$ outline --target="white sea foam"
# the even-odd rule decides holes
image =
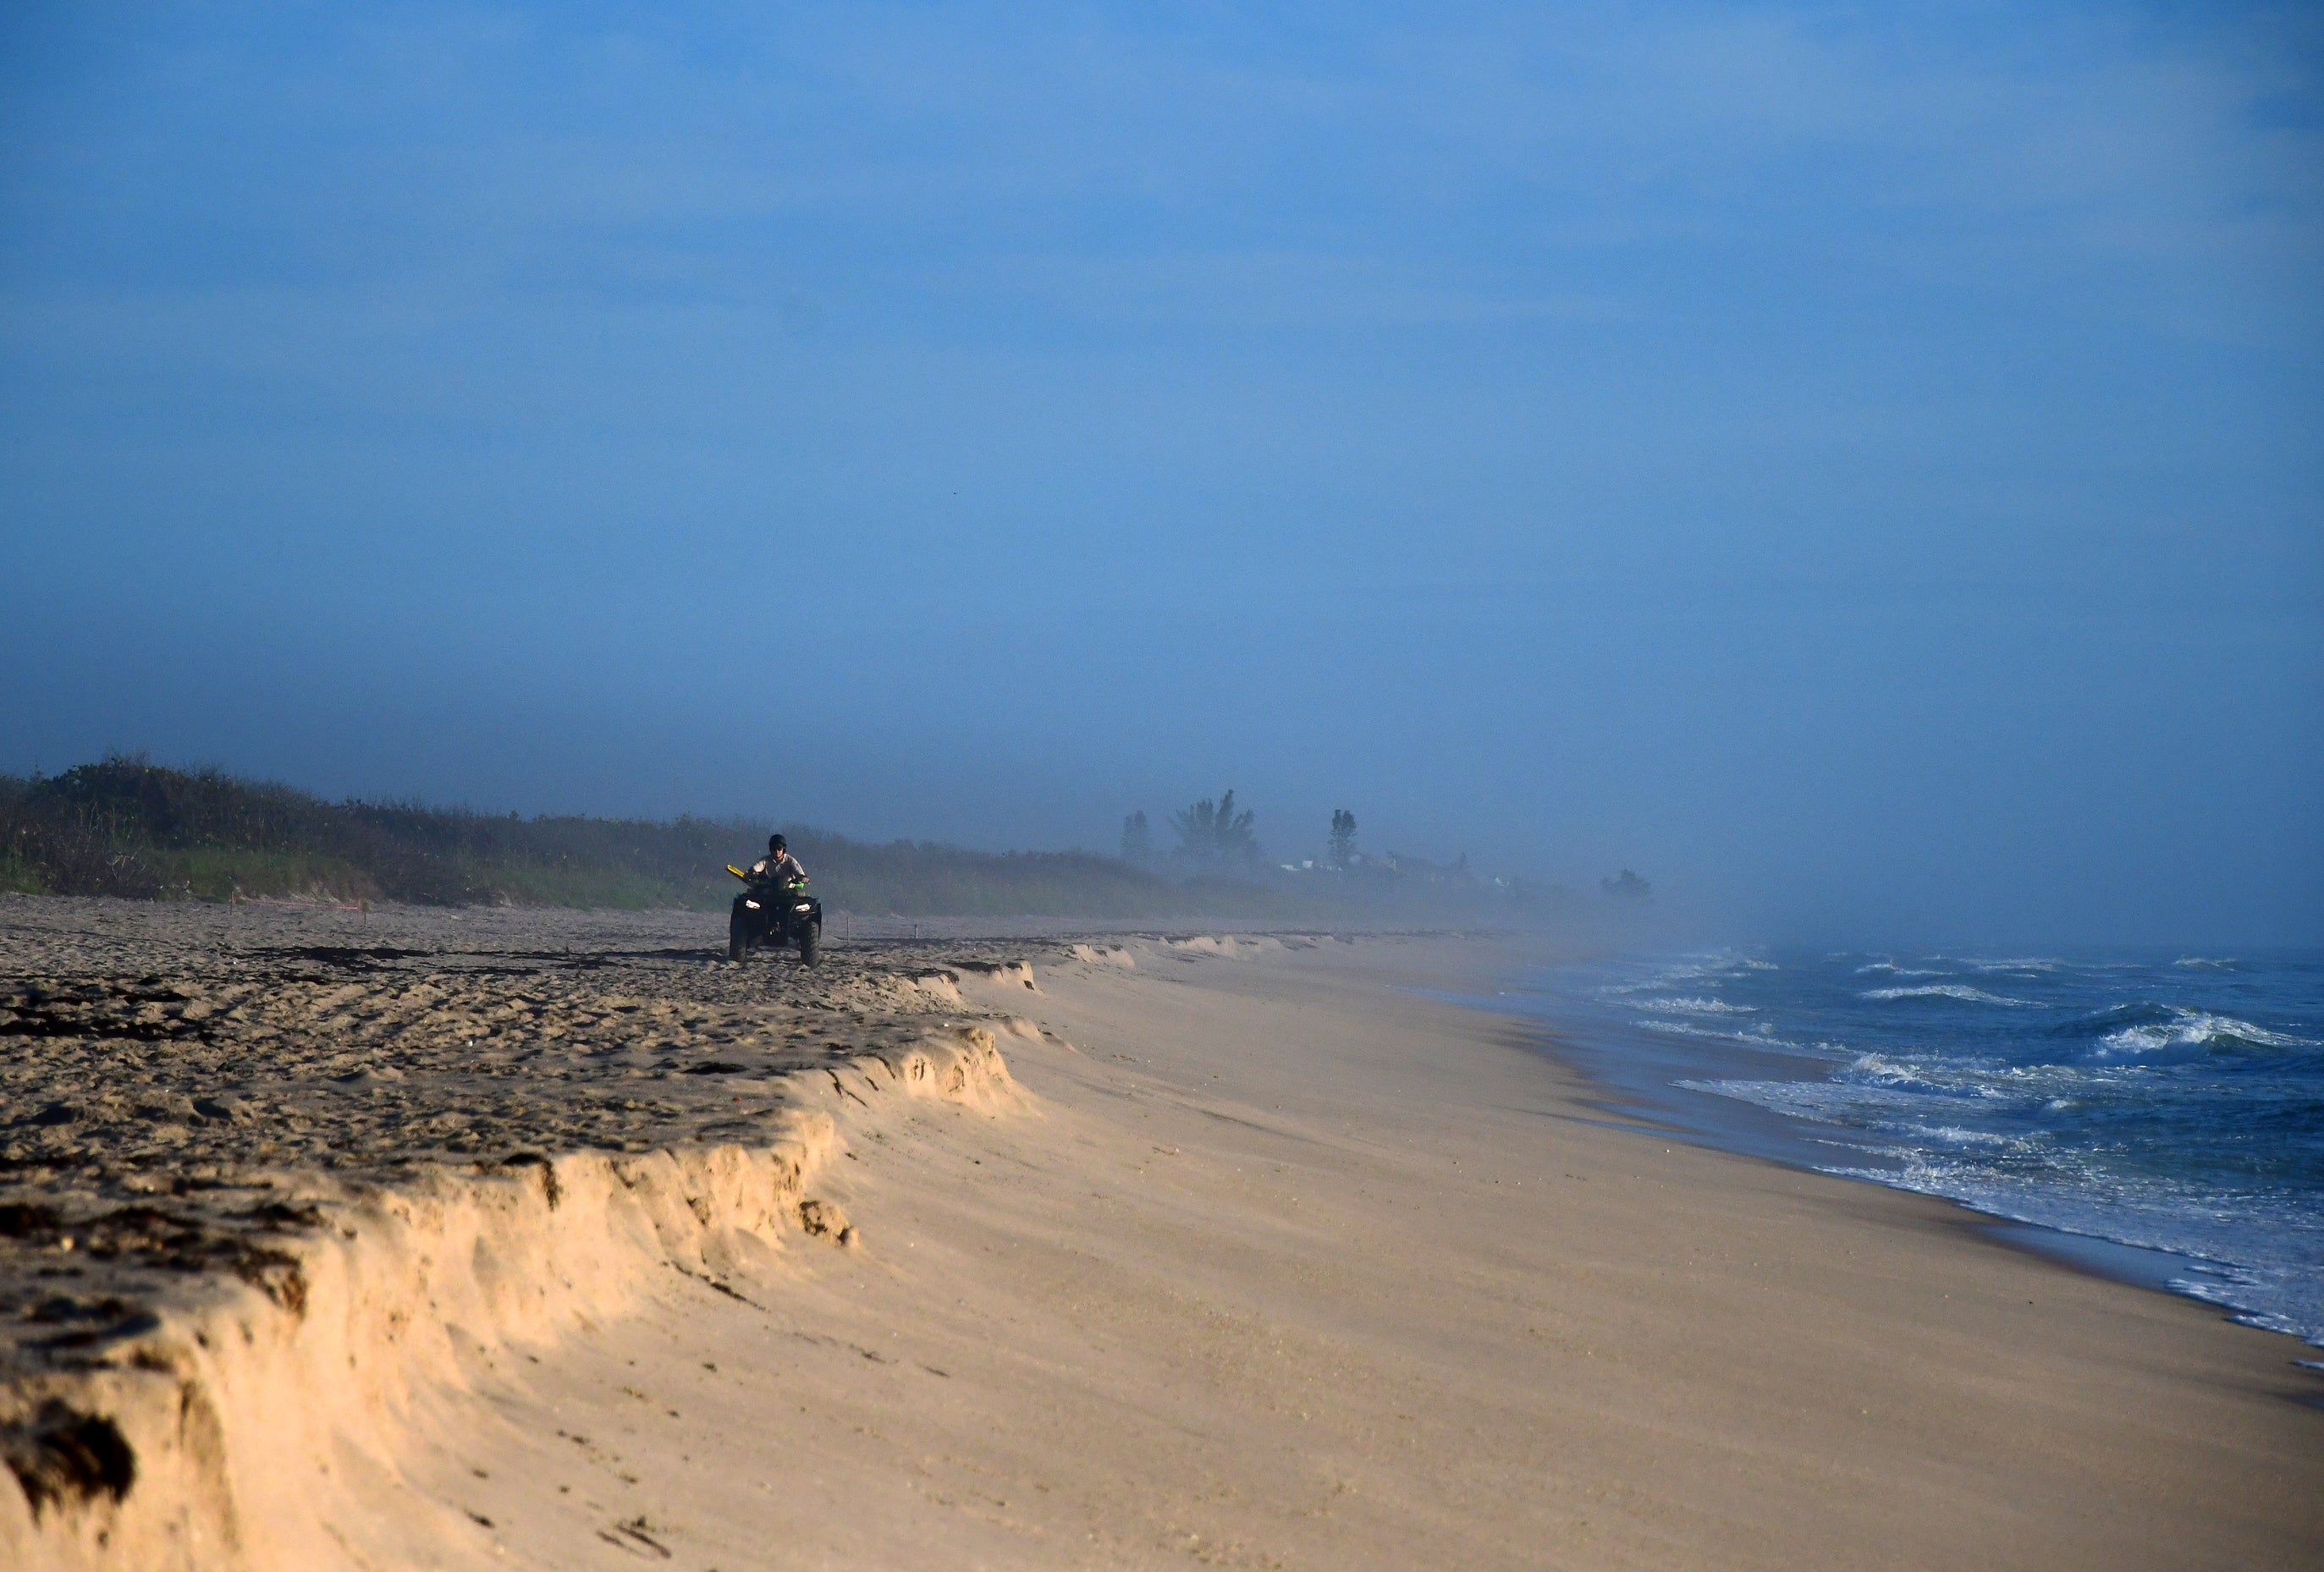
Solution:
[[[1775,1036],[1766,1023],[1756,1023],[1745,1029],[1729,1030],[1698,1025],[1691,1021],[1645,1017],[1633,1023],[1637,1027],[1668,1035],[1687,1036],[1742,1043],[1758,1049],[1824,1056],[1802,1044]]]
[[[1706,983],[1714,987],[1741,970],[1762,968],[1764,963],[1714,958],[1664,967],[1648,976],[1626,982],[1607,984],[1597,990],[1601,997],[1614,997],[1667,991]]]
[[[2188,969],[2230,970],[2238,965],[2236,958],[2209,958],[2190,956],[2179,959],[2172,963],[2175,967]]]
[[[1897,1116],[1924,1111],[1929,1099],[1925,1094],[1895,1088],[1851,1086],[1828,1081],[1688,1080],[1676,1082],[1680,1087],[1752,1104],[1775,1113],[1827,1124],[1858,1125],[1879,1122],[1869,1116],[1877,1112]]]
[[[1668,1014],[1703,1015],[1756,1014],[1754,1007],[1737,1005],[1711,997],[1681,996],[1636,999],[1634,1007]]]
[[[1965,1077],[1959,1069],[1939,1068],[1890,1057],[1874,1051],[1859,1054],[1849,1063],[1846,1074],[1849,1079],[1832,1083],[1844,1089],[1869,1087],[1916,1089],[1917,1094],[1956,1098],[2007,1099],[2013,1095],[1986,1082],[1981,1075],[1973,1070]]]
[[[2013,1148],[2023,1145],[2021,1138],[1995,1132],[1978,1131],[1955,1126],[1913,1125],[1906,1128],[1907,1134],[1959,1146],[1984,1146],[1997,1148]]]
[[[1884,1001],[1938,997],[2015,1007],[2032,1007],[2036,1001],[1996,995],[1965,984],[1934,984],[1868,990],[1858,995],[1867,1000]]]

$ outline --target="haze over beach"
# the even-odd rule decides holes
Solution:
[[[231,13],[16,7],[8,21],[0,321],[12,576],[0,768],[59,770],[118,747],[340,795],[419,796],[503,811],[777,815],[860,836],[1111,850],[1119,818],[1238,786],[1271,849],[1313,856],[1333,808],[1353,807],[1372,847],[1476,859],[1584,886],[1628,865],[1742,936],[2245,943],[2324,938],[2319,725],[2317,21],[2303,7],[1921,7],[1870,18],[1784,5],[1232,12],[956,6],[670,14],[418,5],[352,17],[265,5]]]
[[[782,1567],[2298,1567],[2324,1551],[2324,29],[2302,5],[991,6],[16,6],[0,17],[0,1568]]]

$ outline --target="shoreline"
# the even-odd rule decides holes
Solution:
[[[1701,1128],[1656,1119],[1657,1108],[1643,1100],[1627,1100],[1622,1084],[1605,1077],[1592,1062],[1604,1051],[1578,1049],[1539,1016],[1507,1016],[1526,1029],[1526,1047],[1587,1082],[1593,1090],[1578,1099],[1601,1115],[1602,1128],[1678,1141],[1734,1159],[1869,1187],[1876,1190],[1939,1203],[1958,1214],[1956,1224],[1969,1236],[2066,1272],[2207,1307],[2229,1324],[2292,1339],[2298,1348],[2324,1350],[2294,1332],[2246,1319],[2250,1311],[2175,1285],[2164,1263],[2197,1263],[2201,1258],[2005,1216],[1945,1195],[1820,1167],[1801,1159],[1723,1142]],[[2298,1400],[2324,1408],[2324,1390]],[[2295,1357],[2289,1362],[2305,1370],[2324,1367]],[[1497,1014],[1481,1000],[1472,1007],[1486,1015]]]
[[[1648,1033],[1588,1019],[1585,1012],[1508,976],[1491,996],[1445,994],[1446,998],[1492,1014],[1505,1007],[1533,1028],[1535,1049],[1587,1080],[1596,1089],[1594,1103],[1613,1127],[1638,1127],[1708,1150],[1906,1195],[1931,1199],[1959,1209],[1964,1224],[1995,1244],[2080,1273],[2204,1305],[2236,1325],[2290,1338],[2300,1348],[2324,1352],[2324,1345],[2292,1326],[2272,1323],[2269,1311],[2238,1295],[2235,1273],[2256,1270],[2250,1263],[2169,1246],[2135,1243],[2108,1234],[2014,1215],[1947,1192],[1885,1179],[1880,1170],[1894,1162],[1838,1132],[1827,1139],[1816,1120],[1785,1115],[1684,1084],[1681,1080],[1759,1079],[1810,1084],[1831,1082],[1834,1065],[1821,1059],[1804,1059],[1738,1038],[1689,1037],[1675,1043]],[[1841,1145],[1854,1160],[1847,1168],[1825,1163],[1817,1147]],[[1519,997],[1531,1002],[1511,1007],[1499,1002]]]
[[[403,1263],[407,1286],[364,1301],[433,1350],[397,1380],[336,1376],[338,1344],[259,1357],[209,1445],[236,1479],[234,1549],[162,1562],[189,1567],[760,1566],[1252,1567],[1870,1565],[1909,1545],[1918,1567],[2291,1565],[2324,1544],[2324,1421],[2297,1401],[2315,1384],[2210,1313],[1967,1239],[1951,1203],[1647,1138],[1596,1117],[1589,1079],[1526,1041],[1534,1023],[1415,994],[1500,965],[1508,942],[1403,937],[1344,943],[1262,937],[1018,946],[908,1019],[999,1027],[987,1096],[883,1098],[850,1066],[895,1080],[898,1053],[833,1057],[815,1158],[717,1196],[717,1147],[697,1144],[699,1176],[662,1184],[668,1154],[559,1157],[479,1177],[507,1218],[489,1252],[397,1247],[389,1224],[351,1217],[338,1255]],[[652,1033],[641,1069],[707,1059],[743,1028],[710,1007],[741,979],[780,1007],[792,972],[666,973],[703,998],[691,1044]],[[337,1275],[315,1271],[304,1319],[246,1285],[242,1307],[295,1341],[342,1322]],[[520,951],[571,955],[516,925],[458,941],[492,961],[455,992],[473,1014]],[[134,1565],[91,1539],[123,1503],[74,1507],[78,1549],[28,1567]],[[590,1266],[585,1218],[632,1216],[618,1270]],[[605,956],[654,955],[613,920],[558,929]],[[302,1441],[255,1430],[267,1392],[301,1415]],[[853,1043],[883,1019],[844,1002],[820,1020]],[[407,1273],[425,1255],[455,1294],[414,1297]],[[20,1403],[7,1446],[41,1432]],[[567,1207],[544,1234],[551,1175]]]

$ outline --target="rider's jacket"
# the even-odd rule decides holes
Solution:
[[[797,881],[805,881],[807,876],[797,859],[787,850],[779,854],[761,859],[752,865],[749,873],[752,882],[779,886]]]

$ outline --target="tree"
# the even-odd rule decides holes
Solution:
[[[1334,810],[1331,822],[1328,860],[1333,868],[1344,870],[1351,865],[1357,826],[1355,816],[1347,808]]]
[[[1121,831],[1120,850],[1121,860],[1143,868],[1151,860],[1152,852],[1150,833],[1147,814],[1141,809],[1124,818]]]
[[[1600,880],[1601,888],[1609,898],[1636,901],[1643,901],[1650,897],[1652,887],[1649,882],[1641,878],[1633,871],[1626,868],[1622,869],[1618,878],[1608,878]]]
[[[1200,869],[1256,863],[1262,854],[1252,832],[1254,812],[1235,812],[1234,793],[1231,788],[1219,800],[1203,799],[1170,815],[1180,841],[1178,856]]]

